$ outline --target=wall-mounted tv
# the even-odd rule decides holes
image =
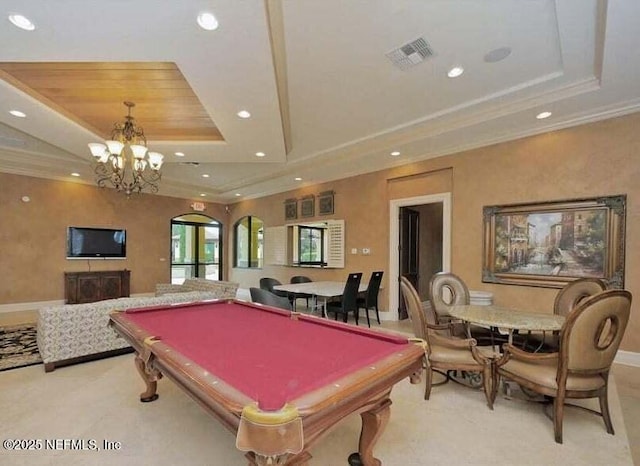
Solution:
[[[121,258],[126,258],[126,230],[122,229],[93,228],[79,227],[68,227],[67,238],[67,259],[101,259],[108,258],[112,259]]]

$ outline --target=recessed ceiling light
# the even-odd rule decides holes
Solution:
[[[175,152],[174,155],[178,157],[183,157],[186,155],[182,152]]]
[[[20,14],[9,14],[8,18],[12,24],[21,29],[29,31],[33,31],[35,29],[35,25],[29,19],[24,16]]]
[[[549,117],[553,114],[551,112],[545,111],[546,112],[542,112],[537,115],[536,116],[537,119],[544,119]]]
[[[240,197],[241,195],[241,193],[235,193],[236,198],[237,197]]]
[[[390,153],[390,155],[396,157],[394,156],[399,156],[401,153],[398,151],[394,151]]]
[[[242,110],[237,113],[237,116],[243,119],[246,119],[251,117],[251,113],[249,111],[245,110]]]
[[[79,177],[80,177],[80,174],[76,172],[74,172],[70,174],[72,175],[70,176]]]
[[[26,114],[20,111],[16,110],[12,110],[8,112],[15,117],[24,118],[26,117]]]
[[[450,69],[447,74],[448,77],[453,78],[458,77],[463,74],[464,70],[464,68],[459,66],[457,66]]]
[[[494,63],[503,60],[509,56],[511,52],[511,47],[501,47],[490,51],[484,56],[484,61],[488,63]]]
[[[208,178],[211,176],[208,174],[202,174],[202,177],[204,178]]]
[[[297,177],[293,179],[296,181],[302,181],[302,178],[301,177]]]
[[[202,197],[206,197],[206,194],[205,193],[201,193],[200,196]]]
[[[212,31],[218,28],[218,22],[214,15],[210,13],[202,13],[197,16],[197,21],[200,27],[206,30]]]
[[[258,157],[265,157],[266,154],[263,152],[256,152],[255,156],[256,155]]]

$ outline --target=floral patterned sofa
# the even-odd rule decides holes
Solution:
[[[113,311],[141,307],[214,299],[226,299],[235,298],[238,285],[237,283],[199,279],[187,279],[183,285],[158,285],[155,296],[121,298],[81,304],[51,306],[42,308],[38,311],[37,341],[40,354],[44,363],[45,372],[53,371],[57,367],[126,353],[132,351],[128,343],[117,334],[109,325],[109,314]]]

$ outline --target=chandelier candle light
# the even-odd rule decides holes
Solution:
[[[101,143],[88,143],[89,148],[97,163],[95,170],[96,182],[100,187],[111,186],[129,196],[134,192],[139,193],[146,189],[153,193],[158,192],[158,183],[161,178],[160,168],[163,162],[163,155],[156,152],[147,152],[147,141],[142,127],[136,125],[134,119],[131,115],[131,108],[135,106],[134,102],[125,101],[124,105],[128,107],[128,114],[125,118],[124,123],[115,123],[111,135],[111,139]]]

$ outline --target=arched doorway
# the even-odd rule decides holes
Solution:
[[[222,224],[213,218],[200,214],[186,214],[171,219],[171,283],[180,284],[187,278],[199,277],[214,280],[221,280],[223,268],[222,259]]]

